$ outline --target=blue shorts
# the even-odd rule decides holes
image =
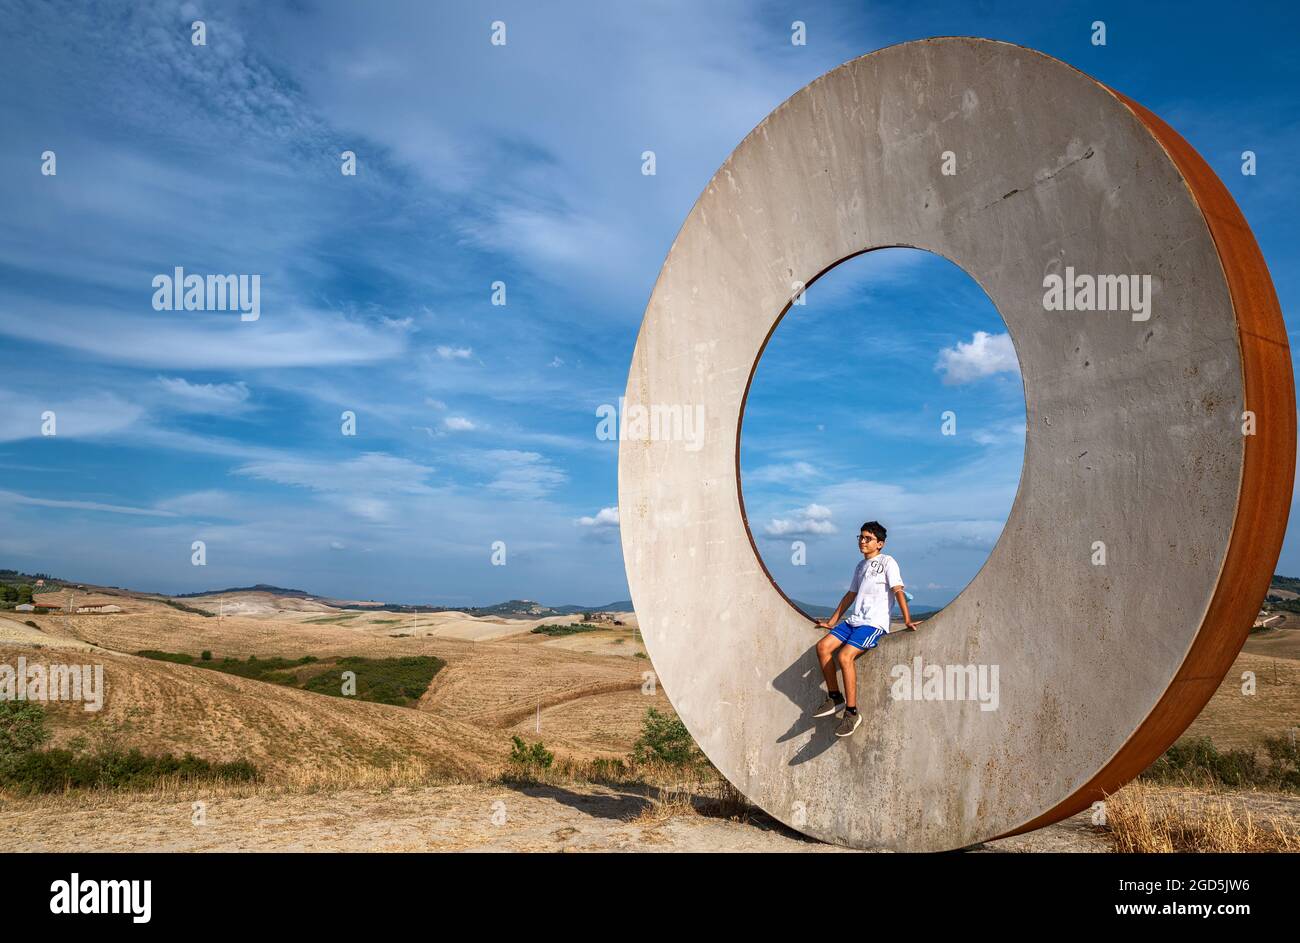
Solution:
[[[845,621],[830,629],[830,634],[845,643],[862,650],[874,648],[882,637],[887,633],[885,629],[869,625],[852,626]]]

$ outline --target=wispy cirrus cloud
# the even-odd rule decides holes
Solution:
[[[36,396],[0,389],[0,442],[44,437],[48,423],[52,423],[53,438],[92,438],[112,435],[133,427],[144,415],[144,408],[113,393],[74,393],[62,392]]]
[[[237,313],[160,312],[153,318],[89,308],[63,308],[48,319],[34,316],[30,307],[20,316],[12,305],[0,303],[0,334],[125,364],[155,368],[219,370],[334,366],[369,363],[397,358],[407,349],[407,332],[358,322],[331,312],[266,312],[256,322],[241,322]],[[58,332],[47,329],[51,321],[59,325]]]
[[[31,507],[78,510],[140,516],[173,517],[178,516],[176,512],[158,508],[145,508],[90,501],[42,498],[9,491],[0,491],[0,502]]]
[[[489,490],[501,493],[512,498],[541,498],[568,480],[567,474],[556,467],[540,453],[520,450],[495,449],[484,452],[481,457],[484,468],[491,470],[491,480],[485,485]]]
[[[745,472],[743,476],[744,480],[754,483],[785,483],[806,482],[817,477],[818,472],[815,466],[806,461],[798,460],[788,463],[767,465]]]
[[[301,458],[254,462],[237,467],[233,473],[253,478],[325,492],[346,492],[362,495],[372,493],[422,495],[433,494],[436,490],[426,481],[435,473],[435,469],[408,459],[378,452],[366,452],[356,458],[343,461]]]
[[[180,377],[160,377],[155,381],[169,396],[169,403],[180,410],[199,412],[233,413],[243,411],[250,396],[250,389],[244,381],[225,383],[192,383]]]

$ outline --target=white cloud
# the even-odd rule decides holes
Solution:
[[[601,246],[601,257],[611,254],[625,256],[635,254],[635,247],[629,244],[624,229],[605,224],[584,216],[561,211],[538,211],[517,206],[504,206],[497,210],[494,221],[486,226],[476,224],[465,227],[466,233],[484,247],[529,259],[533,265],[546,270],[558,268],[582,270],[591,264],[592,246]]]
[[[1006,333],[992,335],[983,331],[976,331],[970,342],[959,342],[954,346],[941,350],[935,369],[943,374],[943,382],[947,384],[960,384],[1004,372],[1019,374],[1019,364],[1010,336]]]
[[[112,434],[133,426],[143,415],[142,408],[111,393],[97,393],[70,399],[58,394],[48,396],[26,395],[0,390],[0,442],[42,437],[43,413],[54,412],[54,430],[57,438],[87,438]]]
[[[817,473],[817,469],[808,462],[799,460],[786,464],[765,466],[744,474],[744,479],[749,482],[760,483],[787,483],[814,477]]]
[[[445,428],[451,431],[465,431],[472,430],[476,428],[475,424],[470,420],[463,417],[446,417],[443,424]]]
[[[342,497],[341,504],[346,510],[358,517],[373,523],[383,522],[391,519],[393,508],[389,502],[375,497],[356,496],[354,497]]]
[[[309,488],[316,491],[347,493],[362,495],[373,493],[430,494],[435,492],[425,481],[436,469],[406,459],[378,452],[368,452],[348,461],[328,461],[309,459],[284,459],[249,463],[235,469],[235,473],[259,479]],[[375,503],[358,502],[357,507],[375,508]]]
[[[495,476],[487,485],[490,490],[497,491],[516,498],[540,498],[567,480],[567,474],[550,464],[549,460],[538,453],[516,450],[488,450],[483,456],[496,471]]]
[[[159,501],[155,505],[158,509],[186,517],[215,518],[231,517],[237,512],[239,500],[234,494],[218,489],[208,489],[182,494]]]
[[[236,314],[200,312],[159,312],[147,318],[103,308],[61,307],[56,311],[46,311],[19,311],[0,306],[0,334],[62,347],[103,360],[172,369],[230,369],[360,364],[396,358],[407,349],[406,333],[358,322],[328,311],[267,311],[265,304],[259,321],[242,322]]]
[[[152,508],[141,508],[87,501],[48,499],[34,497],[10,491],[0,491],[0,503],[4,503],[60,509],[85,510],[130,515],[168,517],[177,516],[174,512]]]
[[[838,533],[831,519],[831,510],[825,506],[813,503],[804,508],[794,511],[791,517],[770,520],[764,530],[765,536],[780,537],[803,535],[828,535]]]
[[[243,380],[232,383],[191,383],[182,378],[171,378],[159,376],[156,383],[171,395],[169,404],[189,412],[230,413],[240,411],[246,403],[251,391]]]
[[[446,345],[439,345],[436,349],[438,356],[444,359],[468,359],[472,354],[472,349],[467,347],[453,347]]]
[[[619,526],[619,515],[617,506],[603,508],[594,516],[584,516],[577,519],[579,526],[591,528],[614,528]]]
[[[972,440],[981,445],[998,445],[1023,444],[1028,430],[1025,421],[1012,421],[978,430],[972,434]]]
[[[912,522],[907,523],[907,539],[912,546],[924,547],[930,550],[943,550],[974,551],[986,554],[991,551],[1004,529],[1004,521],[994,520],[950,519]]]

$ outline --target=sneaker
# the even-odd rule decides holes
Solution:
[[[861,723],[862,719],[860,712],[854,714],[850,714],[846,712],[835,732],[838,737],[845,737],[851,735]]]
[[[846,703],[843,699],[836,701],[828,696],[816,710],[813,714],[814,717],[823,717],[832,715],[844,709]]]

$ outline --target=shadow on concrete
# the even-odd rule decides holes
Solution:
[[[793,766],[808,762],[834,746],[839,738],[833,733],[842,714],[815,719],[811,714],[825,697],[825,682],[817,659],[815,642],[799,659],[772,680],[772,687],[784,695],[801,710],[801,714],[786,732],[777,738],[777,743],[784,743],[809,734],[809,738],[789,760],[788,765]],[[903,630],[894,629],[878,641],[876,648],[862,652],[856,657],[859,686],[862,682],[863,668],[861,661],[863,655],[881,657],[885,645],[896,644]],[[870,723],[870,718],[864,715],[863,724]]]

